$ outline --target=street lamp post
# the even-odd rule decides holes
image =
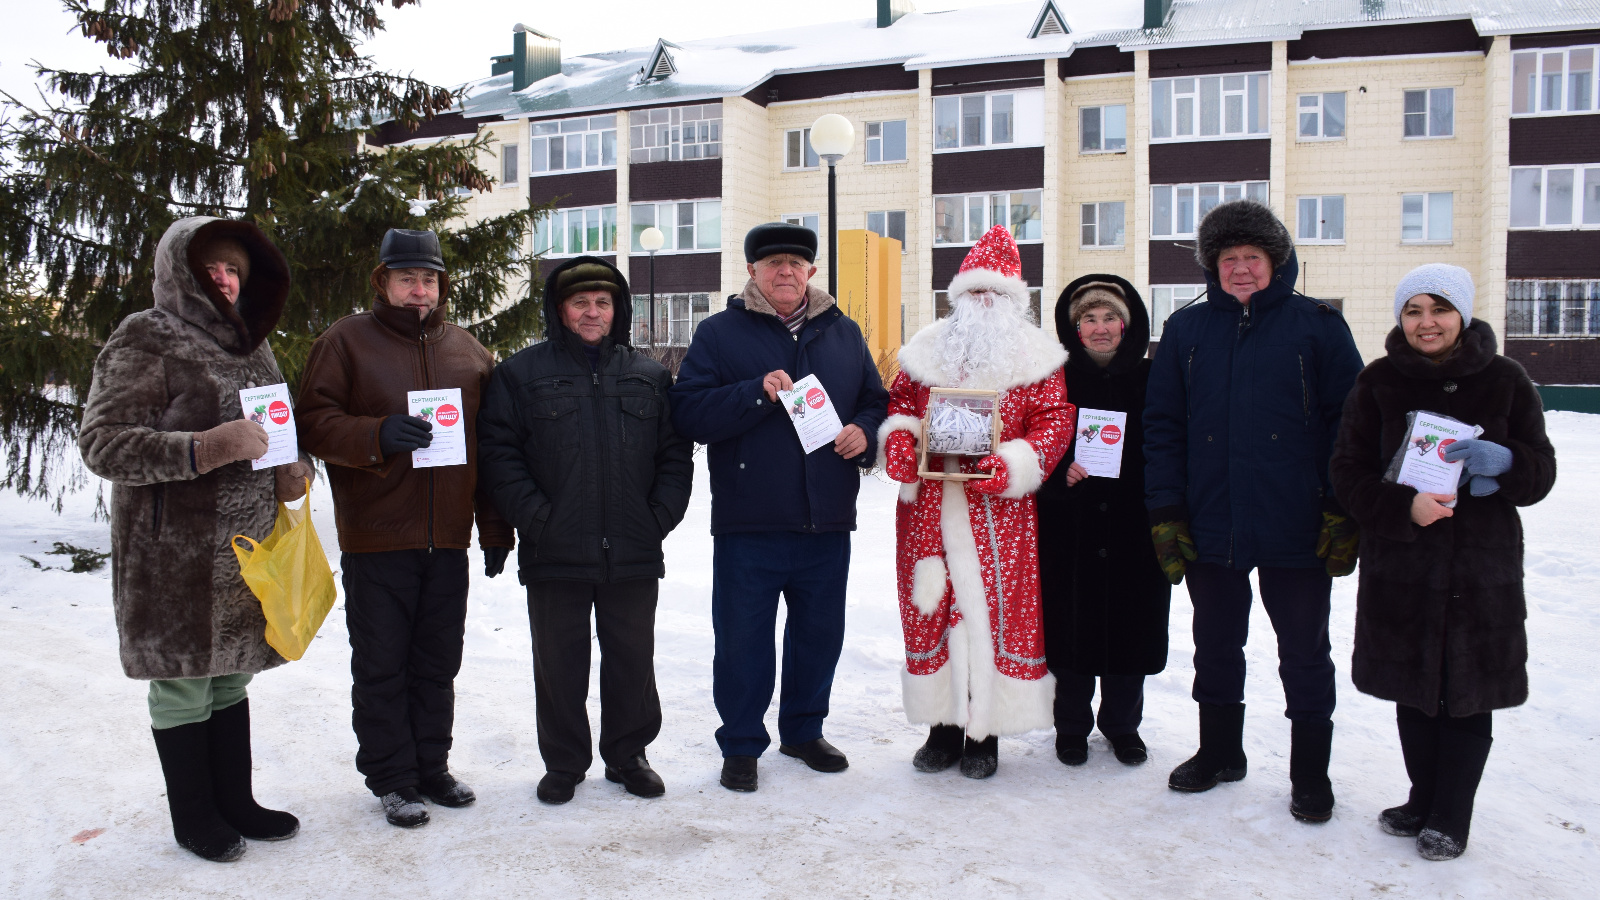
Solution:
[[[830,113],[819,117],[811,127],[810,139],[812,148],[828,165],[828,280],[829,294],[837,298],[837,218],[836,165],[852,148],[854,140],[854,128],[850,121],[842,115]]]
[[[639,236],[640,246],[649,253],[649,272],[650,292],[649,315],[647,338],[652,350],[655,344],[654,331],[656,320],[654,271],[654,258],[656,253],[664,244],[664,233],[653,225],[642,231]]]

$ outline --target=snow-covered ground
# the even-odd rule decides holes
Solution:
[[[337,608],[304,660],[261,675],[252,686],[258,798],[301,816],[301,835],[283,844],[254,844],[237,864],[203,863],[173,843],[141,684],[120,674],[108,575],[35,570],[21,554],[58,566],[64,558],[39,554],[57,540],[108,550],[107,525],[92,519],[93,489],[71,498],[64,516],[6,494],[0,503],[0,794],[0,897],[272,897],[748,896],[1313,897],[1600,897],[1600,742],[1599,524],[1600,417],[1558,412],[1548,416],[1562,471],[1553,497],[1526,512],[1531,701],[1500,715],[1467,855],[1450,864],[1421,861],[1409,841],[1381,833],[1375,814],[1404,798],[1406,786],[1390,705],[1357,693],[1348,681],[1355,578],[1337,581],[1332,629],[1341,690],[1332,771],[1339,807],[1327,825],[1300,825],[1287,814],[1287,735],[1270,626],[1258,607],[1249,648],[1248,779],[1193,797],[1168,790],[1166,773],[1196,745],[1188,603],[1181,589],[1174,596],[1169,670],[1149,679],[1144,727],[1152,760],[1134,769],[1117,763],[1096,735],[1089,764],[1072,770],[1056,761],[1049,732],[1002,740],[1000,773],[987,781],[917,773],[908,762],[924,733],[903,721],[897,672],[902,657],[891,570],[893,486],[871,478],[864,485],[850,586],[848,632],[826,733],[852,760],[847,773],[823,776],[772,750],[763,760],[761,791],[743,796],[719,788],[711,687],[709,491],[702,467],[689,517],[670,540],[658,622],[657,667],[666,725],[649,754],[669,786],[665,798],[639,801],[602,779],[598,761],[568,806],[541,806],[532,791],[543,770],[537,751],[525,599],[513,575],[474,580],[451,766],[481,797],[467,810],[433,809],[429,826],[412,832],[388,827],[353,767],[345,623]],[[332,550],[331,504],[325,490],[313,496],[319,530]]]

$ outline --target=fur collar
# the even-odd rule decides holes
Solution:
[[[753,279],[750,279],[739,296],[748,311],[764,314],[778,316],[776,311],[760,291]],[[825,291],[807,283],[807,318],[811,320],[835,305],[835,299]]]
[[[1068,355],[1060,343],[1035,326],[1028,326],[1024,331],[1023,351],[1014,358],[998,389],[1004,391],[1042,381],[1063,365]],[[942,332],[948,325],[948,319],[941,319],[917,333],[899,351],[898,357],[901,370],[918,383],[932,387],[955,388],[961,386],[948,381],[941,368],[940,347]]]
[[[1441,380],[1465,377],[1483,370],[1495,359],[1498,350],[1496,337],[1491,325],[1480,319],[1474,319],[1463,331],[1453,352],[1441,362],[1434,362],[1413,349],[1406,340],[1402,328],[1397,324],[1386,338],[1385,348],[1388,360],[1403,376],[1421,380]]]

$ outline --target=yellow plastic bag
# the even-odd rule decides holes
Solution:
[[[259,544],[245,535],[234,535],[232,545],[240,564],[242,577],[261,603],[266,623],[265,638],[269,645],[288,660],[298,660],[302,657],[334,603],[336,595],[333,575],[311,519],[310,510],[310,482],[307,478],[307,492],[301,509],[295,510],[280,502],[272,534]],[[241,540],[249,543],[249,551],[240,549]]]

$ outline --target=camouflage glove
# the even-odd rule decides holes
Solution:
[[[898,430],[889,434],[885,441],[885,473],[894,481],[905,484],[915,483],[918,479],[915,447],[916,439],[912,432]]]
[[[1317,545],[1317,557],[1326,559],[1326,572],[1333,577],[1342,577],[1351,574],[1355,570],[1359,548],[1359,527],[1350,517],[1325,510],[1322,514],[1323,522]]]
[[[1153,541],[1160,566],[1171,584],[1176,585],[1182,581],[1186,572],[1186,563],[1197,559],[1197,551],[1189,530],[1189,523],[1185,520],[1159,522],[1151,527]]]

